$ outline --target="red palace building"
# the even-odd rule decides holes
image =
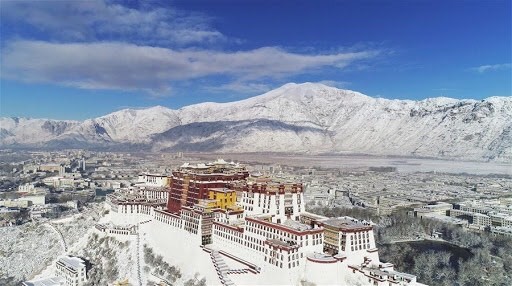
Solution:
[[[186,163],[177,170],[172,172],[170,179],[170,188],[167,206],[167,211],[178,214],[183,206],[193,207],[201,199],[208,199],[210,190],[227,187],[231,184],[245,180],[249,175],[247,169],[243,166],[233,163],[228,163],[223,160],[218,160],[212,163],[192,165]]]

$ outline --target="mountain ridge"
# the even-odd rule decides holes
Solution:
[[[81,121],[62,120],[0,118],[0,146],[11,146],[42,148],[49,146],[102,146],[106,148],[129,145],[146,147],[151,150],[185,150],[187,142],[194,145],[193,151],[224,152],[295,152],[299,153],[348,152],[383,155],[413,156],[476,160],[507,161],[512,160],[512,97],[492,97],[482,100],[460,100],[442,97],[425,99],[420,101],[374,98],[355,91],[345,90],[314,83],[294,84],[290,83],[261,95],[238,101],[223,103],[200,103],[176,109],[159,106],[141,109],[124,109],[102,116]]]

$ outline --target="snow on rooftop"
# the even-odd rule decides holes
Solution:
[[[495,230],[499,231],[497,232],[512,233],[512,229],[511,227],[507,227],[499,226],[494,228],[496,229]]]
[[[165,176],[165,175],[158,173],[143,173],[140,175],[151,176],[156,176],[158,177]]]
[[[364,227],[368,225],[368,223],[364,223],[350,217],[340,217],[336,218],[330,218],[322,221],[324,224],[335,227],[342,228],[355,228]]]
[[[228,193],[233,192],[235,191],[230,189],[224,188],[207,188],[210,190],[215,192],[219,192]]]
[[[85,266],[85,261],[77,257],[73,257],[65,256],[61,258],[60,257],[59,261],[75,269],[81,268]]]
[[[292,245],[291,244],[287,242],[276,239],[269,239],[268,241],[273,244],[278,245],[284,246],[288,247]]]
[[[303,231],[311,229],[312,227],[308,225],[301,223],[291,219],[287,219],[283,224],[284,225],[299,231]]]
[[[263,174],[258,171],[255,172],[250,174],[251,177],[261,177],[262,175]]]
[[[336,259],[332,256],[327,254],[315,252],[313,253],[312,253],[307,256],[308,258],[316,261],[320,261],[329,262],[336,261]]]
[[[67,281],[63,278],[59,277],[49,277],[51,278],[46,278],[28,281],[22,283],[22,285],[27,286],[58,286],[65,285],[63,284]]]
[[[213,163],[216,164],[228,164],[224,159],[218,158],[220,159],[218,159]]]
[[[502,213],[496,213],[494,212],[490,214],[493,216],[503,218],[508,220],[512,220],[512,216],[510,215],[509,215]]]

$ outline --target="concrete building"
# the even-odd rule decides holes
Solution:
[[[417,217],[422,217],[426,215],[430,215],[434,214],[441,215],[447,215],[447,212],[452,209],[452,204],[443,202],[436,202],[438,203],[434,204],[425,205],[419,208],[414,208],[414,216]]]
[[[47,164],[42,164],[38,166],[38,171],[49,172],[60,172],[61,168],[61,165],[56,163],[49,163]]]
[[[508,199],[494,199],[492,200],[479,200],[467,201],[453,204],[439,203],[432,205],[426,205],[422,207],[414,209],[413,214],[418,217],[427,217],[437,219],[456,224],[476,230],[489,230],[494,233],[507,235],[506,229],[512,227],[512,214]],[[495,228],[500,228],[500,230],[495,230]],[[501,228],[505,229],[504,233]],[[462,220],[466,223],[461,223]]]
[[[15,208],[27,208],[34,205],[35,206],[45,205],[45,195],[35,195],[33,196],[26,196],[13,200],[0,200],[0,206]]]
[[[9,208],[27,208],[32,205],[32,202],[24,200],[0,200],[0,206],[6,207]]]
[[[495,228],[491,228],[491,233],[495,235],[512,237],[512,227],[493,227]]]
[[[85,261],[80,258],[74,257],[65,256],[61,258],[56,262],[56,276],[60,277],[65,279],[65,286],[79,286],[84,285],[87,280],[87,272],[86,268]]]
[[[46,203],[46,196],[44,195],[32,195],[30,196],[24,196],[17,199],[19,201],[27,201],[31,202],[32,205],[45,205]]]
[[[38,193],[45,193],[47,190],[45,188],[35,187],[33,183],[25,183],[27,184],[23,184],[18,187],[18,192],[23,193],[35,194]]]

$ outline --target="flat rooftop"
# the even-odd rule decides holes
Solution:
[[[327,217],[311,213],[307,212],[304,212],[300,214],[301,217],[305,217],[316,220],[320,220],[327,219]]]
[[[494,230],[495,230],[502,233],[508,233],[512,234],[512,229],[511,227],[507,227],[497,226],[499,227],[495,227]]]
[[[289,247],[291,246],[291,244],[284,241],[279,240],[275,239],[269,239],[268,241],[271,243],[275,245],[279,245]]]
[[[235,190],[233,190],[226,188],[208,188],[209,190],[217,192],[221,192],[226,193],[235,192]]]
[[[85,263],[82,259],[75,257],[63,256],[65,257],[60,258],[59,261],[75,269],[85,267]]]
[[[319,253],[315,252],[308,255],[307,258],[311,260],[323,262],[335,262],[337,261],[336,258],[330,255],[323,253]]]
[[[287,219],[287,220],[283,222],[283,226],[284,225],[288,227],[299,231],[303,231],[307,230],[312,229],[312,227],[306,224],[301,223],[297,221],[291,219]]]
[[[366,224],[357,220],[353,218],[347,217],[341,217],[337,218],[331,218],[321,221],[323,224],[329,226],[337,228],[350,229],[357,229],[371,226],[370,223]]]
[[[63,278],[59,277],[49,277],[51,278],[46,278],[35,280],[27,281],[22,283],[23,286],[58,286],[65,285],[63,284],[67,281]]]

